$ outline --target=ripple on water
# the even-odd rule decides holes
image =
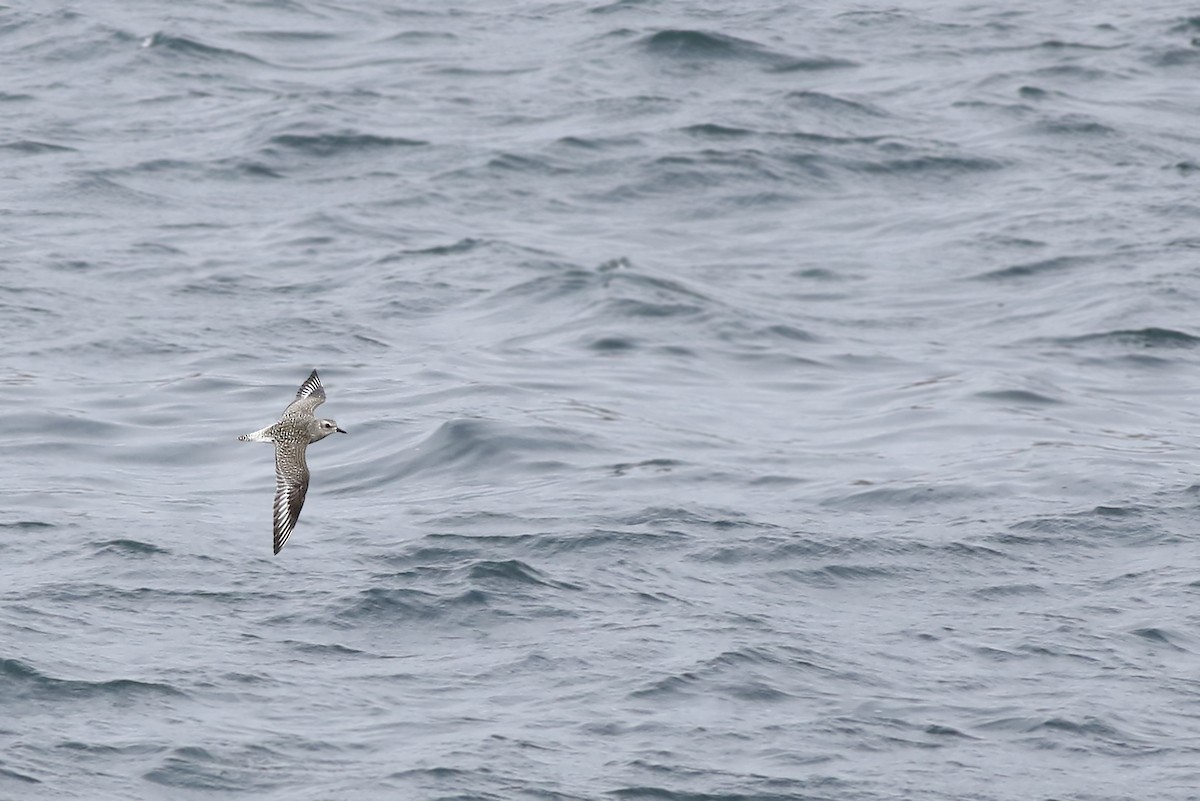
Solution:
[[[102,699],[118,703],[133,702],[156,697],[186,697],[183,692],[167,684],[129,679],[115,679],[95,681],[56,678],[45,674],[21,661],[13,659],[0,659],[0,696],[12,703],[31,699],[40,701],[69,703],[81,700]]]

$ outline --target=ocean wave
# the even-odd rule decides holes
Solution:
[[[801,58],[778,52],[756,42],[725,34],[695,30],[661,30],[639,40],[638,45],[646,53],[655,57],[677,61],[706,62],[740,62],[761,65],[778,72],[816,71],[852,67],[855,63],[845,59],[823,57],[813,58]]]
[[[86,699],[102,698],[120,702],[133,702],[140,699],[156,697],[186,697],[184,692],[167,684],[129,679],[112,679],[100,681],[54,678],[18,660],[0,658],[0,696],[11,704],[26,699],[68,702]]]

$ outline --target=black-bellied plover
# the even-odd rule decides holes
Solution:
[[[279,553],[295,526],[306,496],[310,476],[305,456],[307,446],[335,432],[346,433],[332,420],[314,418],[314,410],[326,400],[326,394],[315,368],[299,389],[294,400],[285,410],[279,422],[254,432],[238,437],[239,441],[274,442],[275,449],[277,489],[274,501],[274,554]]]

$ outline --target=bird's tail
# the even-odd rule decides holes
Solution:
[[[241,435],[237,438],[240,441],[274,442],[275,440],[273,435],[269,433],[274,426],[272,425],[248,434]]]

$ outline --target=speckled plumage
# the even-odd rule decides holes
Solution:
[[[313,411],[326,400],[326,394],[315,368],[298,390],[295,399],[285,410],[279,422],[249,434],[238,436],[239,441],[265,441],[275,443],[276,474],[277,484],[273,510],[273,545],[275,554],[279,553],[295,526],[306,496],[310,476],[305,457],[307,446],[335,432],[346,433],[332,420],[315,418]]]

